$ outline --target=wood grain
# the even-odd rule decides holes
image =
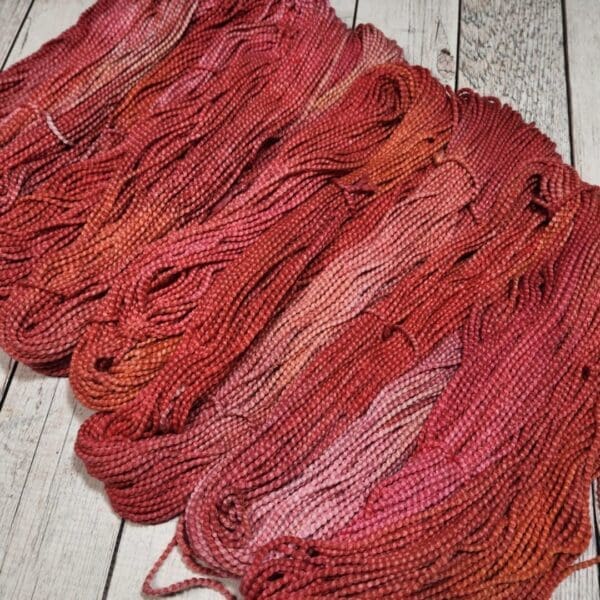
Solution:
[[[495,0],[491,1],[463,0],[460,26],[459,86],[471,87],[483,93],[498,96],[519,110],[526,120],[533,121],[556,142],[558,150],[568,162],[571,156],[566,68],[563,40],[563,25],[561,3],[557,0],[532,0],[526,3],[519,0]],[[553,595],[553,600],[592,600],[600,597],[596,567],[575,574],[563,582]],[[593,535],[583,559],[596,556],[595,535]]]
[[[596,0],[567,0],[564,5],[565,26],[568,52],[569,79],[571,106],[571,132],[573,148],[574,163],[583,179],[596,185],[600,184],[600,3]],[[595,501],[596,552],[600,538],[600,506],[597,484],[592,494]],[[597,586],[596,597],[600,597]],[[595,554],[589,551],[590,557]]]
[[[551,137],[557,144],[559,152],[568,162],[570,155],[567,95],[562,28],[561,0],[532,0],[525,2],[518,0],[463,0],[460,33],[459,87],[470,87],[481,93],[497,96],[517,108],[527,120],[534,120],[540,129]]]
[[[120,521],[109,508],[98,483],[88,477],[72,451],[79,426],[88,413],[73,400],[66,379],[51,379],[36,374],[19,364],[0,417],[0,438],[2,448],[0,454],[0,518],[0,598],[62,599],[75,600],[102,597]]]
[[[459,4],[458,0],[359,0],[357,15],[357,23],[372,23],[378,27],[389,37],[397,41],[404,50],[408,62],[428,67],[436,77],[448,85],[454,86],[455,81]]]
[[[356,4],[358,0],[331,0],[331,5],[335,10],[338,16],[350,27],[352,27],[355,13]]]
[[[0,66],[4,64],[29,8],[32,0],[0,0]]]
[[[585,181],[600,185],[600,2],[596,0],[566,0],[565,5],[566,26],[568,43],[569,73],[571,96],[572,132],[575,165]]]

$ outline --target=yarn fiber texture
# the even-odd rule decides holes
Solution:
[[[102,482],[115,513],[138,523],[159,523],[178,516],[175,536],[146,577],[143,593],[161,597],[203,586],[235,598],[221,578],[238,578],[245,599],[547,599],[563,578],[589,563],[576,563],[591,538],[588,488],[600,471],[600,190],[585,183],[562,160],[551,141],[500,100],[444,86],[425,69],[407,64],[401,49],[371,25],[348,29],[324,0],[99,0],[72,28],[0,76],[0,345],[14,358],[43,373],[68,377],[78,401],[96,411],[79,429],[75,450],[90,474]],[[165,588],[153,584],[158,570],[175,547],[195,576]]]

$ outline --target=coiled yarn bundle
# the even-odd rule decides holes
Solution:
[[[179,516],[175,537],[146,578],[144,593],[165,596],[199,585],[233,596],[218,578],[239,577],[243,598],[504,598],[545,598],[573,570],[591,535],[588,488],[600,469],[600,190],[582,182],[557,154],[553,143],[506,105],[468,90],[451,91],[424,69],[407,64],[400,49],[370,25],[348,30],[324,0],[99,0],[73,28],[0,76],[0,344],[15,358],[46,374],[69,375],[77,400],[97,411],[80,428],[75,450],[91,474],[102,481],[115,512],[130,520],[152,524]],[[196,577],[158,589],[153,577],[175,545]]]

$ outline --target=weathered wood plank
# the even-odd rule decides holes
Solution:
[[[8,56],[26,16],[30,5],[30,0],[3,0],[0,4],[0,66],[4,65],[7,61]],[[0,350],[0,399],[4,397],[11,371],[14,366],[12,359]]]
[[[568,161],[570,156],[567,94],[563,44],[561,4],[559,0],[533,0],[526,2],[515,0],[495,0],[491,1],[463,0],[460,32],[459,87],[470,87],[481,93],[497,96],[519,109],[526,119],[535,121],[540,129],[554,139],[561,154]]]
[[[525,3],[518,0],[497,0],[486,2],[475,0],[463,0],[461,17],[459,67],[459,87],[469,86],[480,92],[500,97],[519,110],[527,120],[532,120],[557,143],[558,150],[566,161],[570,160],[569,119],[566,69],[563,41],[563,20],[560,0],[535,0]],[[596,568],[592,568],[573,575],[556,590],[553,600],[590,600],[600,597]],[[596,556],[595,535],[582,559]]]
[[[7,393],[0,419],[0,543],[0,598],[54,598],[77,599],[102,597],[120,521],[110,510],[98,484],[87,477],[73,454],[74,441],[79,425],[87,415],[87,411],[76,405],[69,391],[67,381],[41,377],[19,364]],[[92,4],[94,0],[69,0],[59,3],[55,0],[35,0],[8,59],[8,65],[29,54],[74,23],[82,11]]]
[[[10,382],[10,377],[15,365],[13,360],[4,352],[0,349],[0,410],[2,405],[2,400],[4,397],[7,388]]]
[[[9,53],[14,41],[25,18],[32,0],[3,0],[0,3],[0,65],[3,65]]]
[[[36,51],[47,41],[55,37],[75,23],[83,11],[94,4],[94,0],[66,0],[58,2],[57,0],[34,0],[31,8],[7,61],[8,66]]]
[[[60,598],[76,600],[83,598],[101,598],[109,568],[120,520],[110,511],[99,484],[88,477],[72,453],[78,427],[88,413],[76,404],[70,393],[67,381],[42,377],[19,364],[0,419],[0,436],[2,447],[0,456],[0,598]]]
[[[458,0],[359,0],[357,15],[357,23],[372,23],[378,27],[389,37],[397,41],[404,50],[408,61],[429,68],[436,77],[448,85],[454,86],[455,81],[459,4]]]
[[[600,3],[596,0],[570,0],[565,3],[571,97],[572,130],[573,148],[575,165],[585,180],[595,184],[600,184]]]
[[[584,180],[597,185],[600,184],[600,57],[600,4],[595,0],[570,0],[565,2],[564,11],[567,48],[571,106],[571,128],[574,163]],[[595,500],[596,552],[600,538],[600,503],[596,484],[592,495]]]
[[[338,16],[350,27],[352,27],[355,13],[355,9],[357,0],[331,0],[331,5],[335,10]]]

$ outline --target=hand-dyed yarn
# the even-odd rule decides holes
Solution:
[[[588,485],[600,471],[600,193],[564,164],[548,139],[507,106],[466,89],[454,94],[421,68],[407,65],[399,48],[371,26],[348,30],[324,0],[99,0],[73,28],[0,76],[0,342],[14,357],[45,373],[69,375],[78,400],[97,411],[80,428],[75,448],[90,474],[102,481],[115,512],[133,521],[158,523],[179,515],[176,534],[145,580],[143,592],[160,597],[200,585],[233,597],[215,577],[238,576],[245,599],[370,598],[460,598],[547,599],[586,546],[590,535]],[[156,571],[174,547],[197,576],[164,588],[153,587]]]
[[[136,145],[132,143],[132,133],[142,127],[147,127],[150,119],[159,125],[162,118],[165,128],[172,122],[168,113],[156,104],[166,102],[176,90],[182,77],[200,63],[204,64],[219,39],[235,21],[224,3],[219,3],[217,7],[198,9],[193,14],[185,34],[169,53],[151,68],[126,95],[80,159],[58,170],[32,192],[16,198],[11,210],[0,217],[0,297],[6,298],[15,284],[28,276],[32,268],[42,257],[56,252],[69,245],[78,237],[93,212],[102,206],[101,200],[112,181],[125,178],[136,154]],[[84,22],[93,15],[86,14],[83,18]]]
[[[195,223],[149,247],[141,260],[133,262],[114,284],[102,307],[111,317],[90,325],[77,347],[70,370],[72,383],[80,401],[96,410],[108,410],[127,402],[158,373],[178,344],[198,304],[205,304],[203,293],[224,266],[242,253],[279,214],[285,214],[293,205],[288,201],[293,189],[289,180],[292,173],[298,187],[309,175],[321,172],[330,177],[336,168],[341,176],[345,169],[341,163],[316,171],[308,160],[309,154],[318,152],[317,147],[301,139],[299,130],[296,140],[285,144],[261,165],[264,172],[228,211],[218,236],[213,221],[205,225]],[[383,43],[381,35],[370,28],[359,28],[345,43],[336,71],[344,68],[350,58],[351,71],[344,78],[338,73],[335,86],[322,92],[321,100],[314,102],[313,117],[336,100],[354,80],[378,63],[400,58],[398,50],[389,44]],[[437,146],[431,141],[425,151],[418,149],[417,138],[406,141],[410,146],[402,155],[399,144],[397,160],[408,164],[404,176],[418,169],[423,156],[431,156]],[[336,184],[347,197],[355,191],[368,191],[374,187],[364,175],[376,176],[370,165],[377,155],[370,160],[362,175],[347,176]],[[402,78],[408,78],[402,90],[403,131],[405,136],[410,123],[403,124],[412,110],[406,103],[425,97],[414,89],[413,74],[403,68]],[[226,236],[237,236],[228,245],[228,252],[221,252],[218,247]],[[252,220],[252,229],[243,223]],[[314,47],[313,39],[309,39],[308,47]],[[248,211],[246,203],[256,208]],[[389,169],[385,177],[394,176]],[[430,85],[437,85],[429,76]],[[414,155],[407,151],[414,148]]]
[[[597,193],[586,192],[563,252],[518,281],[498,306],[488,305],[475,313],[465,333],[463,364],[435,406],[420,437],[418,447],[398,472],[375,487],[361,514],[332,541],[284,539],[265,545],[243,585],[245,598],[289,597],[296,598],[335,597],[339,595],[379,599],[381,593],[422,598],[473,597],[546,597],[570,570],[568,566],[585,548],[589,537],[588,482],[598,468],[597,401],[598,336],[599,248],[596,234],[600,207]],[[482,349],[487,360],[481,363]]]
[[[59,169],[84,156],[90,144],[97,136],[116,105],[148,70],[177,43],[187,28],[196,3],[191,0],[160,1],[147,0],[129,4],[125,10],[117,1],[104,2],[83,21],[83,26],[65,37],[80,42],[64,69],[31,89],[21,89],[16,83],[12,104],[8,100],[8,112],[1,122],[0,139],[1,181],[0,214],[11,208],[19,195],[28,193]],[[52,65],[50,48],[26,67],[26,73],[39,69],[48,73],[44,58]],[[26,76],[18,64],[13,75],[18,80]],[[4,77],[10,80],[11,70]]]
[[[398,470],[411,454],[415,440],[433,404],[452,376],[460,360],[460,337],[455,334],[446,340],[416,367],[382,389],[364,414],[359,417],[298,477],[286,485],[274,489],[255,503],[245,503],[241,513],[236,512],[237,494],[228,490],[228,498],[221,503],[227,510],[214,515],[212,509],[215,499],[220,499],[222,489],[219,481],[222,477],[220,465],[198,481],[185,510],[185,533],[193,556],[201,557],[202,562],[225,575],[244,573],[258,548],[273,539],[274,535],[294,535],[304,538],[326,537],[344,527],[358,511],[379,479]]]
[[[374,96],[389,87],[385,102],[372,116],[367,113],[352,126],[362,128],[361,140],[365,146],[339,147],[340,156],[333,164],[320,161],[318,171],[309,171],[310,162],[304,158],[304,167],[296,178],[289,175],[295,165],[290,163],[286,182],[275,193],[272,181],[257,180],[257,185],[225,211],[224,219],[210,219],[203,230],[193,229],[194,238],[185,244],[186,252],[194,251],[193,262],[185,256],[188,268],[196,267],[199,277],[205,264],[209,266],[207,292],[198,298],[196,312],[191,317],[180,345],[165,368],[165,372],[174,369],[191,373],[193,377],[180,376],[176,403],[182,408],[172,411],[174,425],[152,425],[163,430],[179,428],[184,421],[187,407],[226,374],[230,364],[244,351],[278,308],[305,268],[331,243],[346,221],[366,203],[377,200],[378,163],[367,162],[374,142],[380,143],[407,109],[395,104],[402,96],[402,78],[406,67],[378,70],[359,79],[354,87],[358,96]],[[136,420],[143,415],[142,404],[149,410],[158,403],[167,408],[159,410],[171,412],[171,391],[165,389],[167,382],[159,377],[142,390],[129,410],[135,411]],[[309,130],[304,135],[312,146],[317,133],[332,142],[327,148],[331,154],[340,140],[332,132],[342,129],[342,122],[322,132],[320,122],[316,132]],[[431,152],[410,163],[400,176],[406,188],[432,156]],[[352,87],[348,92],[349,104],[341,103],[333,108],[345,123],[350,107],[356,104]],[[349,160],[344,179],[330,182],[332,171],[342,174],[343,160]],[[440,99],[440,109],[449,115],[445,94]],[[392,138],[382,146],[398,145],[398,138]],[[273,220],[285,210],[286,214],[273,226]],[[333,124],[332,113],[323,117]],[[229,259],[235,255],[239,255],[234,263]],[[315,151],[310,160],[318,160]],[[289,199],[300,205],[290,206]],[[359,173],[348,173],[351,167]],[[231,239],[238,243],[225,245]],[[311,228],[302,229],[310,221]],[[269,211],[263,208],[266,200]],[[393,77],[398,77],[397,88]]]
[[[334,68],[329,53],[321,63],[310,62],[307,67],[317,71],[303,79],[307,86],[297,86],[298,93],[279,103],[281,82],[272,72],[279,66],[288,71],[284,62],[297,37],[297,27],[305,26],[308,18],[316,19],[320,13],[304,12],[315,4],[321,9],[323,3],[308,1],[289,7],[283,1],[254,3],[258,15],[245,27],[222,28],[219,40],[201,62],[193,65],[166,100],[156,104],[157,119],[146,121],[143,129],[132,134],[130,142],[135,148],[129,154],[123,178],[110,186],[101,206],[86,223],[84,230],[73,244],[38,261],[27,282],[12,289],[7,305],[13,313],[3,330],[3,344],[13,355],[43,371],[54,373],[64,373],[73,348],[117,274],[149,243],[192,220],[202,220],[218,209],[226,194],[264,145],[297,117],[329,68]],[[238,110],[237,101],[245,109],[233,119]]]

